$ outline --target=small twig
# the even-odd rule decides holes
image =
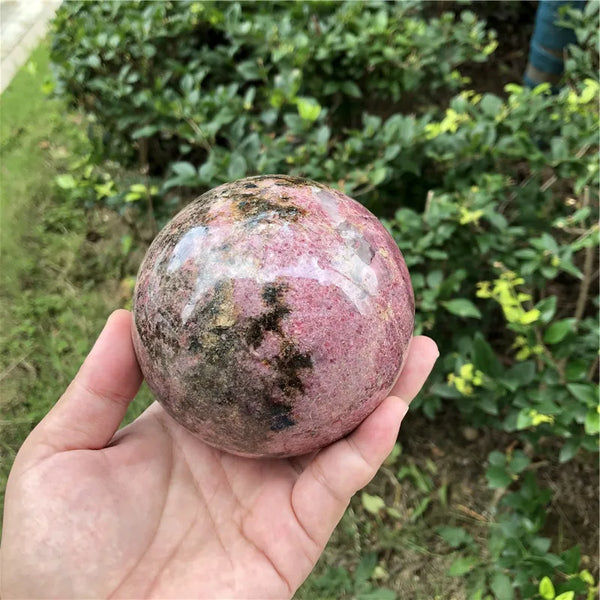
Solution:
[[[361,196],[370,192],[374,190],[375,188],[374,184],[369,184],[369,185],[360,190],[353,192],[353,197],[356,197]]]
[[[190,118],[186,117],[186,121],[197,135],[198,135],[200,139],[198,141],[207,152],[211,152],[212,148],[208,142],[204,133],[200,127]]]
[[[587,374],[587,379],[588,381],[592,381],[595,373],[598,367],[600,360],[598,356],[597,355],[594,361],[590,367]]]
[[[482,515],[465,506],[461,504],[456,504],[456,508],[465,514],[481,522],[488,522],[488,519]]]
[[[145,137],[141,139],[138,146],[139,154],[140,168],[142,173],[147,173],[149,169],[148,160],[148,139],[149,138]]]
[[[317,36],[321,36],[323,34],[322,33],[319,22],[315,14],[314,16],[314,13],[311,17],[314,26],[315,32]]]
[[[577,242],[591,234],[590,233],[589,230],[584,228],[568,227],[561,227],[560,230],[572,235],[576,235],[581,236],[575,241]]]
[[[580,288],[574,316],[576,324],[580,321],[584,313],[587,301],[591,279],[593,260],[593,247],[590,245],[585,248],[585,252],[583,272],[583,279]],[[583,204],[583,208],[589,207],[590,198],[589,187],[586,186],[584,190]]]
[[[28,352],[9,365],[5,370],[0,373],[0,382],[6,377],[28,357],[31,352]]]
[[[593,254],[593,248],[590,244],[585,250],[583,273],[583,278],[580,286],[574,315],[575,323],[575,328],[584,314],[587,302],[590,285],[592,278]],[[567,356],[558,361],[557,365],[563,381],[567,360]],[[585,186],[582,204],[582,208],[589,206],[590,198],[589,187]]]
[[[571,243],[576,244],[577,244],[584,240],[586,238],[592,235],[593,232],[597,229],[597,225],[590,229],[586,229],[575,232],[579,234],[578,238]],[[565,231],[567,231],[566,228]]]
[[[557,176],[553,174],[553,175],[542,184],[539,191],[543,192],[547,191],[557,180]]]
[[[540,191],[545,192],[557,181],[557,177],[554,173],[550,178],[545,181],[540,188]],[[590,144],[586,144],[576,153],[575,158],[579,159],[583,157],[590,147]]]
[[[535,470],[549,466],[550,462],[547,460],[538,460],[540,461],[533,462],[528,465],[528,470]]]
[[[433,190],[429,190],[427,194],[425,206],[424,211],[424,215],[427,215],[433,202],[434,198],[434,194]]]
[[[150,218],[153,236],[154,237],[158,234],[158,227],[156,219],[155,214],[150,188],[147,181],[146,187],[146,191],[148,207],[148,210]]]
[[[539,346],[542,346],[548,355],[550,354],[543,341],[542,334],[538,326],[535,330],[536,341]],[[539,353],[536,357],[536,363],[538,372],[542,372],[543,368],[543,361]],[[558,369],[561,376],[561,379],[564,378],[564,370]],[[558,363],[556,366],[558,367]]]
[[[495,514],[499,503],[501,499],[504,495],[506,490],[503,488],[499,488],[495,490],[491,503],[490,502],[489,511],[491,514]]]
[[[401,485],[392,470],[385,466],[382,466],[380,470],[389,480],[392,486],[395,489],[401,488]]]
[[[515,201],[517,196],[517,189],[511,193],[509,199],[504,202],[500,205],[499,212],[503,213],[506,206],[511,203]],[[517,186],[522,190],[533,178],[535,174],[531,173]]]
[[[6,426],[17,425],[21,424],[30,423],[35,420],[35,416],[30,416],[32,417],[27,417],[11,419],[0,419],[0,426]]]

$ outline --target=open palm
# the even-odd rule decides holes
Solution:
[[[116,311],[66,393],[24,443],[16,459],[7,487],[0,567],[0,593],[1,597],[230,598],[290,598],[312,569],[353,494],[369,482],[393,446],[408,403],[423,384],[438,354],[434,343],[426,337],[414,337],[403,373],[392,394],[352,435],[311,456],[288,459],[250,459],[233,456],[205,445],[172,420],[155,402],[135,422],[114,434],[142,380],[130,339],[131,316],[127,311]]]

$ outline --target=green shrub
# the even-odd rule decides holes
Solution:
[[[486,474],[489,486],[499,493],[484,559],[474,540],[458,545],[473,552],[460,556],[451,573],[468,577],[475,597],[555,597],[551,593],[590,593],[595,583],[580,568],[578,550],[554,554],[544,531],[548,493],[538,487],[530,459],[539,455],[564,464],[583,451],[597,452],[598,424],[597,250],[598,246],[598,153],[597,3],[589,2],[584,13],[569,11],[562,17],[575,27],[581,46],[570,50],[563,91],[553,96],[544,85],[532,91],[512,83],[499,95],[468,90],[458,68],[465,62],[485,61],[495,47],[494,36],[471,11],[432,17],[426,3],[330,3],[68,2],[57,13],[53,48],[58,90],[88,113],[97,150],[58,185],[84,202],[104,202],[120,210],[149,208],[159,224],[171,216],[179,200],[228,180],[251,174],[285,172],[330,182],[367,205],[382,218],[403,251],[412,276],[417,304],[417,330],[434,336],[443,354],[426,390],[415,403],[432,419],[451,401],[470,426],[498,428],[513,435],[518,449],[491,453]],[[133,181],[116,178],[108,158],[139,165],[142,174]]]
[[[285,169],[288,152],[299,144],[284,140],[292,132],[303,137],[316,123],[328,126],[336,140],[344,127],[359,120],[363,109],[382,107],[388,112],[407,95],[418,106],[432,105],[428,99],[439,88],[456,89],[463,81],[455,67],[466,61],[483,61],[496,44],[473,14],[465,11],[458,20],[451,13],[425,20],[420,17],[425,5],[418,2],[293,2],[250,3],[198,2],[177,2],[66,2],[57,13],[52,51],[60,91],[91,114],[102,130],[98,144],[101,155],[149,163],[154,173],[163,174],[168,164],[180,160],[206,164],[197,183],[208,185],[248,173]],[[326,147],[330,136],[321,130],[319,140]]]

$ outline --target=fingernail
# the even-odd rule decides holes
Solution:
[[[403,399],[399,398],[398,399],[400,406],[402,420],[405,417],[409,409],[409,405]]]

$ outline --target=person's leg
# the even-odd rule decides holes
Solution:
[[[555,91],[559,82],[564,69],[563,55],[565,46],[577,42],[573,30],[561,27],[555,24],[559,17],[559,9],[568,4],[575,8],[583,10],[586,0],[540,0],[537,11],[534,31],[530,46],[529,60],[524,76],[524,84],[532,88],[544,82],[550,83]]]

